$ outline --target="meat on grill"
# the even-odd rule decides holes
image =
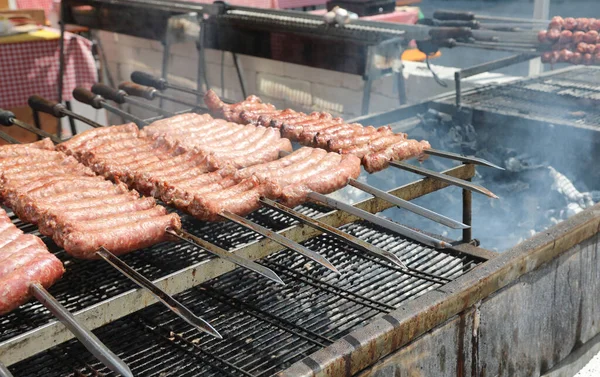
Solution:
[[[213,165],[224,164],[230,164],[236,167],[241,168],[277,159],[280,151],[292,152],[292,147],[290,141],[280,136],[279,132],[266,127],[250,125],[243,126],[220,119],[214,119],[209,115],[201,115],[188,113],[175,116],[157,121],[144,128],[140,135],[142,137],[162,138],[168,141],[173,145],[177,145],[186,150],[194,150],[207,156],[212,160]]]
[[[48,250],[45,244],[36,236],[25,234],[14,225],[4,210],[0,208],[0,315],[6,314],[24,303],[31,297],[30,286],[35,283],[40,283],[43,287],[48,288],[61,278],[64,272],[63,264],[52,254]]]
[[[163,133],[169,123],[174,125],[173,130],[183,135],[186,128],[202,128],[207,132],[224,121],[217,121],[205,116],[178,117],[172,122],[165,120],[151,126],[150,130],[132,134],[129,139],[120,139],[114,142],[109,138],[104,138],[104,144],[96,144],[92,148],[66,152],[77,156],[98,174],[124,182],[148,195],[155,197],[202,220],[209,221],[223,220],[220,215],[227,211],[243,216],[259,208],[261,197],[280,199],[286,187],[304,182],[329,172],[336,176],[331,182],[309,183],[311,190],[325,193],[344,187],[350,177],[356,178],[360,172],[360,161],[356,159],[350,162],[336,153],[328,153],[324,149],[303,148],[278,160],[279,151],[292,149],[289,140],[280,138],[277,129],[249,126],[236,127],[254,127],[255,131],[242,142],[243,149],[223,148],[217,165],[199,162],[197,149],[189,151],[176,143],[164,149],[165,142],[157,144],[156,140],[170,137]],[[135,162],[125,156],[132,145],[136,145],[137,153],[154,156],[153,162],[147,164]],[[306,200],[306,191],[287,191],[286,202],[296,204]],[[266,147],[284,139],[290,148],[278,148],[274,151]],[[242,160],[258,162],[238,171]],[[81,134],[88,138],[97,130],[89,130]],[[353,169],[344,168],[354,161]],[[192,123],[193,118],[200,121],[196,124]],[[111,153],[99,153],[107,149]],[[262,156],[269,153],[268,158]]]
[[[414,141],[406,143],[406,134],[394,134],[389,127],[375,128],[370,126],[366,127],[358,124],[347,124],[340,118],[333,118],[331,114],[319,112],[306,114],[288,109],[277,111],[272,105],[263,103],[255,96],[248,97],[245,101],[231,105],[223,103],[215,93],[209,90],[205,96],[205,102],[213,113],[228,119],[254,126],[270,127],[280,129],[283,136],[304,145],[328,149],[329,151],[355,155],[359,158],[363,158],[362,162],[371,161],[372,157],[365,161],[364,156],[377,153],[377,162],[384,156],[407,159],[417,157],[422,157],[424,149],[430,148],[430,143]],[[376,167],[384,168],[388,163],[371,163],[368,171],[373,172]]]
[[[5,204],[13,209],[22,220],[38,225],[41,233],[52,237],[55,242],[73,256],[86,259],[95,258],[95,251],[103,245],[115,254],[122,254],[163,241],[167,238],[166,228],[177,228],[181,226],[179,217],[175,214],[167,214],[166,209],[130,190],[123,184],[114,184],[97,175],[90,169],[80,163],[74,158],[56,150],[38,149],[33,155],[31,145],[13,145],[8,148],[0,147],[0,164],[9,168],[3,170],[0,180],[0,194]],[[67,146],[73,146],[71,153],[82,159],[86,149],[85,145],[96,145],[95,138],[83,134],[80,139],[73,138]],[[100,134],[110,134],[106,129],[100,129]],[[23,157],[32,157],[28,162],[23,163]],[[51,160],[51,166],[46,162]]]

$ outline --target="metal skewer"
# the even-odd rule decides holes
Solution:
[[[119,84],[119,89],[123,90],[129,95],[144,98],[148,100],[153,100],[158,98],[181,104],[193,108],[198,106],[190,102],[184,101],[169,95],[164,94],[160,92],[155,88],[147,86],[140,85],[132,82],[123,82]]]
[[[499,197],[487,189],[483,187],[461,179],[453,177],[420,167],[412,165],[399,161],[390,161],[390,166],[394,166],[394,167],[424,176],[442,181],[446,183],[460,187],[467,190],[480,193],[492,198],[498,199]]]
[[[221,214],[221,216],[238,224],[254,231],[290,249],[299,253],[329,269],[335,273],[340,274],[339,270],[324,257],[317,253],[279,234],[249,220],[236,214],[226,211]]]
[[[438,156],[463,162],[494,168],[501,170],[505,170],[505,169],[488,161],[484,159],[472,156],[466,156],[459,154],[451,152],[443,151],[435,149],[428,149],[423,151],[424,153],[435,156]]]
[[[453,229],[466,229],[471,227],[458,221],[457,221],[420,206],[395,196],[364,183],[363,183],[351,178],[349,181],[349,185],[353,186],[374,196],[389,202],[397,206],[397,207],[405,209]]]
[[[103,127],[103,125],[90,120],[82,116],[67,109],[65,105],[55,102],[47,100],[37,95],[29,96],[28,103],[33,110],[50,114],[58,118],[68,116],[81,121],[95,128]]]
[[[102,246],[96,253],[96,254],[110,264],[124,275],[141,287],[146,289],[151,292],[154,296],[172,311],[191,325],[195,327],[199,330],[207,333],[221,340],[222,336],[206,321],[195,315],[187,308],[136,271],[120,259]]]
[[[0,109],[0,125],[6,126],[10,126],[15,125],[19,127],[29,131],[39,136],[44,137],[50,138],[54,143],[59,143],[63,141],[60,138],[52,134],[46,132],[33,126],[23,122],[19,121],[12,112],[6,110]]]
[[[317,220],[302,214],[277,202],[266,198],[262,198],[261,202],[263,205],[282,212],[300,221],[305,224],[337,238],[338,239],[347,243],[377,257],[385,259],[403,268],[408,269],[408,268],[397,256],[390,252],[374,246],[358,238],[344,232],[336,228],[321,222]]]
[[[133,98],[121,89],[115,89],[108,86],[100,83],[95,83],[92,87],[91,91],[95,94],[102,96],[106,99],[111,100],[119,104],[123,104],[128,103],[138,107],[143,108],[147,110],[153,111],[165,116],[171,116],[175,115],[175,113],[164,110],[159,107],[155,106]]]
[[[117,115],[127,120],[136,123],[140,127],[144,126],[148,124],[145,120],[141,119],[107,103],[103,96],[97,95],[86,89],[81,87],[73,89],[73,97],[82,103],[87,104],[97,109],[104,109]],[[73,113],[74,114],[67,114],[89,124],[89,119],[87,122],[81,118],[85,118]]]
[[[134,71],[130,77],[132,82],[140,85],[147,86],[155,88],[160,91],[163,91],[167,89],[171,89],[194,95],[199,96],[204,96],[205,93],[198,90],[193,89],[185,87],[180,85],[172,84],[163,78],[157,77],[147,73],[139,71]],[[228,103],[234,103],[234,101],[224,98],[222,98],[223,102]]]
[[[10,144],[18,144],[21,142],[4,132],[0,131],[0,138],[4,140]]]
[[[286,285],[283,281],[275,272],[268,268],[250,260],[229,252],[202,239],[182,230],[176,230],[168,229],[167,233],[194,246],[204,249],[214,255],[255,272],[264,277],[282,285]]]
[[[322,203],[333,208],[346,212],[399,234],[429,246],[441,249],[452,246],[448,243],[443,241],[416,231],[407,227],[383,218],[377,216],[348,204],[339,201],[319,193],[313,192],[308,194],[308,198]]]
[[[13,376],[6,366],[0,362],[0,377],[13,377]]]
[[[113,371],[124,376],[129,376],[133,377],[133,374],[127,365],[117,356],[111,351],[91,332],[77,321],[74,316],[55,299],[44,287],[37,283],[30,285],[31,294],[41,303],[70,330],[85,347],[92,354],[105,365]]]

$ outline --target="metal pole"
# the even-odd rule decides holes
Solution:
[[[462,189],[463,207],[463,218],[462,220],[464,224],[469,225],[469,227],[462,230],[462,239],[464,243],[469,243],[472,238],[472,193],[470,190]],[[469,177],[468,181],[472,181]]]
[[[456,72],[455,72],[454,76],[455,80],[455,95],[456,107],[459,108],[461,107],[461,72],[460,70]]]
[[[58,103],[62,103],[63,82],[64,70],[64,64],[65,66],[64,57],[64,43],[65,31],[64,16],[64,12],[66,5],[61,2],[60,9],[59,21],[60,29],[60,38],[59,43],[60,49],[59,54],[59,61],[58,84]],[[57,133],[59,137],[62,137],[62,121],[59,117],[58,122],[58,126]]]
[[[534,0],[534,4],[533,19],[547,20],[549,18],[549,14],[550,0]],[[529,76],[538,75],[543,72],[543,66],[539,57],[529,62]]]

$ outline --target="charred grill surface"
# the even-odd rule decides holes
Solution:
[[[220,328],[225,339],[218,342],[197,332],[168,312],[155,305],[97,330],[98,336],[127,361],[135,375],[160,376],[167,372],[180,376],[269,376],[315,351],[329,344],[370,321],[373,317],[387,313],[403,303],[441,285],[405,275],[391,265],[358,252],[328,236],[323,235],[306,242],[306,246],[323,251],[327,258],[340,267],[342,275],[338,276],[292,252],[284,251],[272,255],[261,262],[275,271],[288,283],[283,287],[256,277],[252,273],[239,269],[178,295],[179,301]],[[453,279],[479,264],[480,260],[455,252],[450,254],[404,241],[367,223],[355,223],[342,227],[345,231],[401,256],[411,267]],[[59,374],[92,376],[108,372],[74,342],[68,342],[11,367],[16,375],[38,376]],[[230,240],[217,236],[222,246],[232,245]],[[278,218],[263,212],[262,218]],[[278,220],[290,221],[281,215]]]

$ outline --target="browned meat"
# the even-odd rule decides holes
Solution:
[[[421,155],[425,149],[431,148],[430,144],[426,141],[407,140],[403,140],[392,145],[381,151],[365,155],[362,160],[363,165],[368,172],[372,173],[386,168],[391,160],[401,160],[419,156]]]
[[[68,153],[68,154],[77,152],[83,145],[92,140],[103,140],[107,137],[109,139],[116,134],[121,133],[135,133],[138,129],[134,123],[129,123],[124,125],[109,127],[92,129],[81,133],[62,143],[57,146],[58,150]]]
[[[333,192],[347,185],[349,178],[357,178],[360,174],[360,167],[361,163],[360,159],[352,155],[346,155],[338,159],[331,159],[330,162],[324,162],[323,164],[333,163],[333,166],[317,171],[307,179],[302,182],[285,187],[283,190],[281,202],[290,207],[294,207],[306,201],[309,193],[313,191],[325,194]]]
[[[371,127],[373,132],[368,132],[361,135],[353,135],[349,137],[343,138],[334,138],[330,139],[327,144],[330,151],[337,151],[348,148],[357,147],[371,142],[384,136],[394,135],[389,127],[382,127],[378,129]]]
[[[8,313],[30,299],[30,284],[39,283],[47,289],[63,276],[64,270],[62,263],[52,254],[48,250],[45,245],[37,236],[23,234],[11,221],[4,210],[0,209],[0,245],[0,301],[0,315]]]

